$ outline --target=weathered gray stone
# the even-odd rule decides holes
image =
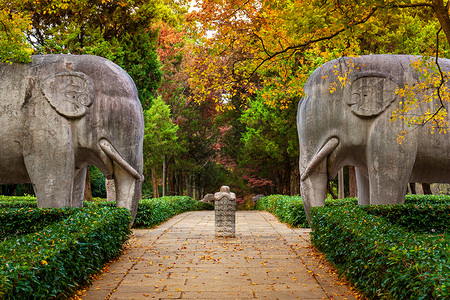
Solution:
[[[144,121],[142,109],[134,82],[126,72],[110,61],[96,56],[56,55],[32,56],[33,62],[28,64],[0,64],[0,128],[1,132],[0,155],[0,184],[19,183],[32,183],[36,194],[39,207],[81,206],[84,192],[86,169],[88,165],[94,165],[102,171],[106,177],[115,179],[117,206],[128,208],[134,216],[137,209],[142,182]]]
[[[235,237],[236,207],[236,198],[235,194],[230,192],[230,188],[227,186],[221,186],[220,192],[214,193],[215,205],[215,237]]]
[[[202,200],[199,200],[202,202],[214,204],[214,194],[206,194]]]
[[[107,195],[107,201],[116,201],[116,196],[114,180],[112,179],[106,179],[105,182],[106,189]]]
[[[258,201],[262,198],[266,196],[262,194],[257,194],[259,195],[254,196],[252,199],[254,203],[258,203],[256,202]]]
[[[419,82],[419,74],[410,66],[411,62],[419,59],[419,57],[403,55],[371,55],[352,58],[345,57],[326,63],[313,72],[304,87],[306,95],[299,103],[297,122],[300,145],[301,194],[308,218],[310,207],[324,205],[328,177],[333,178],[344,165],[354,165],[356,169],[359,204],[388,204],[403,203],[408,182],[435,183],[450,183],[450,140],[447,134],[432,134],[426,126],[410,129],[401,145],[397,140],[398,134],[409,126],[400,120],[391,121],[392,112],[400,106],[403,98],[395,94],[396,89]],[[419,95],[419,107],[413,113],[422,115],[428,108],[433,113],[436,108],[434,103],[423,103]],[[450,60],[440,58],[439,63],[444,72],[450,71]],[[342,78],[347,77],[349,81],[341,89],[338,75]],[[337,85],[334,92],[330,92],[332,85]]]

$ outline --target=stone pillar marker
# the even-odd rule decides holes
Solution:
[[[236,198],[235,193],[231,193],[229,186],[221,186],[220,192],[214,193],[215,209],[215,237],[235,237],[235,231],[236,209]]]

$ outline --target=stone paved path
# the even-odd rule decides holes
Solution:
[[[154,229],[146,230],[134,230],[126,250],[119,260],[110,264],[84,294],[81,299],[147,299],[151,298],[168,299],[172,298],[193,299],[356,299],[348,286],[340,282],[324,261],[318,257],[310,246],[308,229],[292,229],[281,223],[271,214],[264,212],[237,212],[236,238],[214,238],[214,212],[209,211],[183,213]]]

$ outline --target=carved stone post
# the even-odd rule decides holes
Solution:
[[[235,232],[236,198],[235,193],[231,193],[229,186],[222,186],[219,192],[215,193],[214,197],[215,205],[215,237],[235,237]]]
[[[116,194],[115,183],[113,179],[106,179],[105,186],[106,184],[107,197],[107,201],[116,201]]]

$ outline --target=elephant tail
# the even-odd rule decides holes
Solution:
[[[119,165],[127,172],[132,176],[141,182],[145,181],[144,180],[144,176],[142,175],[125,160],[122,156],[114,147],[109,141],[105,139],[101,139],[99,142],[101,149],[114,161]]]
[[[301,181],[304,181],[313,171],[322,161],[332,153],[337,146],[338,146],[339,142],[338,138],[334,137],[333,137],[325,143],[325,144],[314,156],[311,160],[309,164],[306,168],[301,177]]]

